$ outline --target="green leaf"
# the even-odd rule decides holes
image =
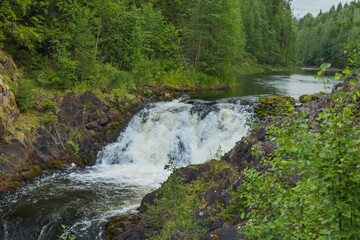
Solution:
[[[349,82],[352,86],[355,86],[356,84],[356,80],[352,79],[350,79]]]
[[[308,115],[307,110],[306,112],[305,110],[301,112],[301,116],[302,118],[306,118]]]
[[[314,192],[318,190],[318,186],[314,185],[313,186],[312,185],[310,189],[313,193]]]
[[[350,72],[350,68],[349,70],[348,68],[344,70],[343,73],[343,74],[348,75]]]
[[[338,80],[342,78],[344,76],[340,73],[336,73],[334,77],[335,80]]]
[[[323,63],[320,67],[322,71],[324,71],[330,67],[331,67],[331,63]]]

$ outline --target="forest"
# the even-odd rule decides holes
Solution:
[[[96,89],[104,93],[120,92],[124,89],[147,85],[164,85],[177,88],[186,86],[204,88],[212,88],[231,85],[234,79],[234,73],[237,67],[258,64],[287,65],[295,63],[295,34],[289,0],[246,1],[230,0],[187,0],[183,1],[145,0],[127,0],[123,1],[111,0],[47,0],[7,1],[0,2],[0,48],[12,56],[23,72],[24,88],[41,88],[57,90],[64,90],[72,88],[89,89]]]
[[[157,239],[360,239],[359,137],[360,133],[360,74],[358,69],[360,60],[360,1],[333,6],[329,11],[296,19],[292,12],[292,0],[11,0],[0,0],[0,193],[15,189],[41,175],[51,176],[39,180],[50,180],[50,184],[33,193],[35,205],[20,205],[19,209],[5,201],[27,203],[32,201],[26,191],[17,193],[26,197],[13,199],[10,192],[0,202],[1,221],[0,236],[29,236],[31,232],[38,239],[47,232],[62,239],[75,239],[75,229],[103,239],[101,234],[123,235]],[[224,89],[234,87],[238,74],[290,66],[320,67],[321,71],[312,79],[322,87],[330,83],[324,73],[332,67],[341,69],[331,81],[343,79],[342,83],[335,83],[332,92],[302,95],[298,101],[288,96],[268,96],[272,92],[251,93],[233,97],[216,96],[216,101],[197,98],[168,101],[187,91]],[[208,139],[226,141],[231,135],[218,136],[225,131],[233,133],[239,130],[244,133],[236,139],[235,147],[225,154],[220,143],[200,145]],[[152,189],[141,201],[138,214],[113,218],[115,209],[126,207],[135,211],[132,195],[145,194],[146,186]],[[209,145],[212,151],[208,161],[200,163],[190,155],[193,145],[199,149],[195,156],[205,156]],[[86,221],[71,222],[82,209],[86,208]],[[295,73],[299,77],[293,87],[299,89],[308,76]],[[146,185],[160,180],[165,170],[167,180],[160,185]],[[111,212],[111,219],[104,225],[104,211]],[[57,196],[53,202],[42,195],[48,192]],[[184,162],[190,166],[175,165],[175,155]],[[92,213],[103,224],[96,230]],[[159,156],[165,156],[166,165],[158,163]],[[115,200],[115,190],[126,194]],[[52,176],[61,178],[65,184],[52,180]],[[43,215],[39,205],[49,207]],[[258,85],[266,85],[266,80],[259,80]],[[288,81],[275,84],[287,85]]]
[[[321,12],[315,17],[309,13],[302,18],[297,20],[295,24],[297,56],[298,58],[297,64],[301,66],[319,66],[324,62],[332,63],[334,67],[343,68],[347,65],[347,53],[351,52],[351,51],[354,46],[350,46],[345,50],[344,48],[350,43],[358,40],[360,32],[359,22],[360,20],[360,10],[356,1],[349,3],[345,3],[344,6],[340,2],[337,7],[333,6],[328,12],[323,13]]]

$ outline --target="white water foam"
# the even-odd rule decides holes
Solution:
[[[247,120],[251,117],[252,113],[249,107],[240,105],[239,102],[232,103],[228,102],[220,102],[213,105],[197,104],[189,104],[180,100],[168,102],[155,103],[150,107],[143,110],[135,116],[115,143],[109,144],[99,153],[97,162],[100,167],[111,169],[107,171],[112,177],[121,178],[124,183],[156,187],[167,178],[170,172],[163,169],[166,164],[172,163],[176,166],[182,166],[202,163],[210,159],[220,150],[224,152],[229,151],[248,131]],[[101,178],[107,177],[99,173]]]

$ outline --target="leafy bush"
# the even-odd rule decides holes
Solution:
[[[354,93],[342,93],[333,98],[334,105],[314,119],[308,119],[306,112],[301,113],[302,117],[294,117],[278,126],[272,126],[270,132],[278,147],[272,154],[272,159],[264,159],[264,164],[271,167],[263,173],[250,168],[245,171],[246,181],[237,190],[232,206],[225,211],[225,216],[231,221],[238,216],[248,220],[244,228],[244,235],[249,238],[257,237],[264,239],[358,239],[360,235],[360,180],[359,176],[360,162],[360,152],[358,147],[360,143],[360,128],[358,122],[358,111],[355,101],[360,94],[358,90]]]
[[[147,205],[148,209],[144,216],[155,228],[159,230],[159,234],[151,237],[151,239],[172,239],[172,237],[176,237],[179,239],[199,239],[208,231],[201,226],[201,220],[195,220],[195,214],[199,212],[200,201],[196,194],[189,193],[185,186],[182,185],[181,179],[173,174],[169,178],[167,183],[163,184],[159,191],[161,197],[154,200],[155,205]]]
[[[20,82],[18,87],[15,92],[16,104],[17,102],[18,107],[21,112],[25,112],[30,110],[34,108],[34,97],[33,87],[31,83],[29,81],[25,80],[21,82]]]

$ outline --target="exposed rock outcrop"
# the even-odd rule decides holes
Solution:
[[[117,109],[109,107],[107,103],[97,97],[91,92],[86,92],[78,96],[71,92],[62,97],[58,97],[57,102],[58,107],[54,111],[49,113],[51,116],[50,120],[38,123],[39,127],[31,130],[31,138],[25,136],[21,142],[17,139],[9,137],[0,144],[0,155],[2,154],[3,160],[0,167],[2,174],[0,185],[0,192],[7,191],[22,184],[25,181],[41,174],[43,170],[56,169],[62,168],[64,164],[74,162],[78,165],[91,164],[95,159],[97,153],[103,145],[116,139],[124,128],[135,112],[141,108],[141,103],[144,99],[140,97],[134,101],[129,110],[121,108],[122,103],[115,100],[111,103],[118,108]],[[1,124],[0,133],[6,131],[8,126]],[[4,122],[10,124],[12,121],[7,117]],[[14,110],[16,114],[19,112]]]
[[[1,74],[0,77],[0,139],[3,139],[8,133],[9,129],[16,120],[18,116],[19,112],[15,101],[15,97],[14,93],[10,90],[9,86],[5,83],[4,79]]]

